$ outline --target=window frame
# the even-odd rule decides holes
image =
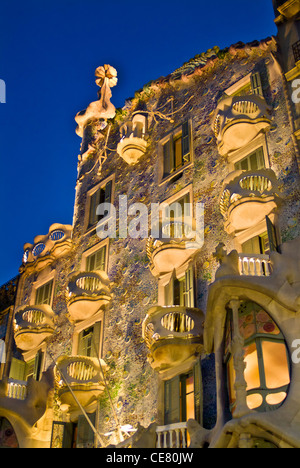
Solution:
[[[193,152],[192,121],[190,118],[175,127],[170,131],[160,140],[158,149],[160,162],[159,167],[159,185],[162,185],[175,177],[194,164]],[[168,143],[173,148],[170,155],[170,159],[173,154],[174,162],[174,170],[169,173],[165,173],[165,156],[164,152],[165,148]],[[180,137],[181,135],[182,141],[181,146],[182,150],[182,154],[181,156],[183,164],[176,168],[176,158],[174,148],[174,144]],[[184,147],[184,139],[188,138],[189,149],[189,153],[184,153],[183,149]],[[188,134],[182,138],[183,130],[186,124],[188,129]],[[184,163],[185,154],[189,154],[189,162]],[[170,163],[170,167],[172,166]]]

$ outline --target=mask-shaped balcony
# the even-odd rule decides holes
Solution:
[[[150,261],[150,270],[153,276],[157,277],[166,273],[169,273],[178,268],[190,259],[201,249],[202,245],[200,241],[201,237],[201,233],[196,231],[196,221],[188,218],[189,221],[181,219],[173,219],[167,222],[160,223],[158,236],[155,238],[151,236],[148,240],[146,249],[148,257]]]
[[[78,273],[70,278],[69,284],[67,290],[67,302],[68,310],[70,315],[71,321],[76,322],[84,320],[91,317],[106,306],[111,301],[110,286],[110,282],[106,273],[102,271],[94,271],[92,272],[84,272]]]
[[[14,336],[17,347],[23,351],[28,351],[35,348],[41,344],[55,332],[55,322],[53,309],[48,305],[36,305],[34,306],[23,306],[17,309],[15,316]]]
[[[121,158],[130,165],[136,164],[139,159],[146,151],[147,143],[145,139],[147,120],[145,116],[138,113],[133,116],[132,121],[129,121],[122,126],[120,130],[120,134],[121,140],[118,145],[117,151]]]
[[[202,350],[203,346],[203,323],[205,318],[203,312],[198,309],[181,306],[167,306],[169,307],[153,306],[148,312],[143,324],[143,337],[150,352],[148,357],[152,368],[161,373],[167,371],[194,360]]]
[[[259,135],[268,131],[271,123],[270,110],[264,98],[255,94],[255,95],[228,97],[219,101],[213,125],[213,130],[217,139],[218,149],[221,156],[225,156],[247,145]]]
[[[48,235],[40,235],[35,237],[34,244],[25,243],[24,247],[23,264],[20,271],[25,271],[28,275],[34,272],[38,272],[50,265],[59,258],[60,258],[68,254],[72,248],[72,226],[69,225],[53,224],[50,228]]]
[[[225,229],[229,234],[247,229],[254,226],[265,219],[265,217],[271,214],[278,206],[279,200],[278,191],[278,184],[275,173],[269,169],[256,171],[236,171],[230,174],[224,181],[224,189],[220,203],[220,209],[225,221]]]
[[[54,371],[55,375],[55,380],[62,411],[67,412],[78,409],[77,399],[84,409],[88,409],[101,395],[105,389],[105,385],[103,373],[107,370],[107,366],[104,361],[94,358],[79,356],[62,356],[58,358]],[[72,395],[72,391],[76,398]]]

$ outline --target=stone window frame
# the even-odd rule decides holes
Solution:
[[[228,156],[229,173],[234,172],[236,163],[242,160],[254,152],[261,147],[263,148],[263,152],[265,165],[266,170],[270,168],[270,158],[267,139],[267,135],[260,135],[250,143],[244,147],[235,151]]]
[[[95,315],[86,320],[82,321],[75,325],[74,332],[72,338],[72,356],[77,356],[79,345],[79,339],[80,333],[84,330],[89,328],[95,325],[96,323],[101,322],[101,328],[99,342],[99,359],[103,359],[103,354],[104,332],[104,311],[102,310]]]
[[[35,301],[36,301],[37,295],[37,290],[45,285],[50,282],[53,281],[52,293],[51,294],[50,307],[52,307],[53,303],[55,289],[56,279],[57,273],[56,275],[56,270],[54,270],[54,269],[49,272],[48,268],[47,271],[45,271],[41,272],[36,281],[32,283],[32,292],[31,290],[29,305],[33,306],[38,305]]]

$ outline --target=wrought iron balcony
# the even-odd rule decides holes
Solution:
[[[102,271],[94,271],[92,272],[80,272],[70,278],[66,296],[68,309],[71,320],[75,322],[83,320],[91,317],[110,302],[111,298],[110,289],[110,282],[106,273]]]
[[[107,369],[105,362],[96,358],[85,357],[81,356],[62,356],[58,358],[54,371],[55,375],[55,381],[62,410],[67,412],[78,407],[76,398],[86,410],[101,396],[105,388],[104,378],[103,374]],[[75,395],[76,399],[74,398],[73,394]]]
[[[14,332],[15,340],[17,347],[23,351],[28,351],[35,348],[45,341],[50,336],[55,332],[55,317],[52,308],[48,305],[35,305],[33,306],[23,306],[17,309],[15,316]]]
[[[224,190],[220,202],[220,209],[225,221],[225,228],[228,233],[244,230],[256,225],[277,208],[279,200],[279,192],[277,179],[275,173],[269,169],[255,171],[236,171],[230,174],[224,181]]]
[[[154,306],[149,310],[143,322],[143,337],[150,352],[149,357],[149,361],[152,367],[160,373],[173,368],[189,360],[193,360],[202,349],[203,343],[203,329],[204,315],[202,311],[198,309],[179,306],[169,306],[165,307],[159,306]]]
[[[270,114],[271,110],[262,96],[255,94],[244,96],[233,96],[222,99],[218,104],[213,124],[213,130],[217,139],[219,153],[224,156],[241,148],[248,144],[261,133],[265,133],[270,128],[271,120]]]

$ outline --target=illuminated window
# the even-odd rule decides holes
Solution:
[[[235,164],[235,170],[252,171],[260,170],[265,168],[265,161],[263,147],[260,147],[252,153],[248,155],[247,156],[236,163]]]
[[[185,273],[183,277],[178,278],[174,276],[171,280],[169,284],[165,288],[165,304],[168,305],[188,307],[193,308],[195,300],[194,298],[195,294],[194,289],[194,276],[193,267],[190,267]]]
[[[91,255],[87,257],[86,262],[86,271],[90,272],[99,270],[101,271],[105,271],[106,267],[106,246],[105,246],[100,249]]]
[[[97,322],[92,326],[80,332],[78,339],[78,350],[77,355],[87,357],[99,357],[100,348],[101,326],[101,322]]]
[[[96,211],[99,205],[106,203],[112,203],[112,193],[113,183],[111,179],[110,181],[105,184],[106,185],[101,186],[89,196],[89,216],[88,227],[90,228],[96,225],[104,216],[97,215]]]
[[[180,375],[170,380],[165,382],[165,425],[188,421],[190,419],[195,419],[200,423],[201,413],[201,393],[202,391],[200,363],[198,361],[193,370],[185,374]]]
[[[51,305],[52,299],[53,284],[53,280],[50,281],[36,290],[35,306],[36,305]]]
[[[247,403],[249,408],[262,412],[271,409],[275,409],[281,405],[287,396],[290,380],[289,360],[283,335],[271,317],[257,304],[249,301],[246,301],[241,304],[239,311],[239,332],[245,341],[244,352],[244,359],[246,364],[246,368],[244,374],[247,385]],[[231,344],[233,333],[232,313],[229,309],[227,320],[225,339],[225,360],[227,367],[229,398],[232,413],[235,409],[236,397],[234,385],[235,381],[235,372],[233,362],[234,358],[231,352]]]

